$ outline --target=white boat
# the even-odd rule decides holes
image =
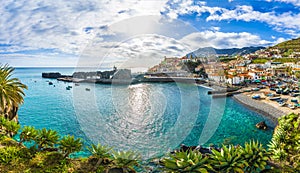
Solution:
[[[286,103],[284,102],[280,102],[279,105],[281,107],[285,105]]]
[[[288,107],[291,109],[295,109],[295,106],[291,104],[288,104]]]

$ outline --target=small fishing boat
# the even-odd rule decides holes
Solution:
[[[287,103],[283,102],[279,102],[279,106],[281,107],[285,105]]]
[[[251,92],[251,89],[245,89],[244,92]]]
[[[288,107],[291,109],[295,109],[295,106],[291,104],[288,104]]]
[[[53,83],[51,82],[47,83],[50,85],[53,85]]]
[[[296,98],[291,98],[291,102],[293,102],[297,103],[298,101],[298,99]]]
[[[66,87],[66,90],[70,90],[72,88]]]
[[[282,89],[276,89],[276,94],[282,94]]]
[[[299,108],[300,106],[300,104],[295,104],[294,106],[297,108]]]
[[[256,94],[258,95],[254,95],[253,94],[252,99],[260,99],[260,95]]]
[[[259,91],[261,89],[259,88],[253,88],[250,90],[255,91]]]
[[[275,101],[281,99],[281,97],[269,97],[269,100]]]
[[[84,90],[89,91],[90,91],[90,88],[87,88]]]

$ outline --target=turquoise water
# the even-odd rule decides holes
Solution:
[[[172,83],[140,84],[128,86],[118,86],[86,84],[80,84],[80,86],[75,86],[71,83],[59,82],[55,80],[44,79],[40,76],[42,72],[58,71],[64,74],[72,74],[73,68],[62,68],[58,69],[44,68],[17,68],[14,75],[29,87],[26,93],[25,102],[21,107],[19,111],[19,120],[22,125],[32,125],[38,128],[49,128],[57,130],[62,135],[70,134],[81,138],[85,141],[85,145],[98,142],[113,146],[117,149],[129,149],[138,151],[147,158],[159,155],[175,148],[182,143],[190,145],[206,144],[204,145],[214,144],[219,145],[223,143],[241,144],[252,139],[257,140],[266,145],[271,138],[273,129],[262,131],[255,128],[255,123],[265,120],[270,127],[275,128],[271,121],[241,105],[231,98],[219,99],[213,99],[206,93],[209,89],[198,86]],[[80,152],[79,156],[87,156],[88,152]],[[65,89],[69,84],[73,87],[70,91]],[[48,85],[48,81],[52,81],[56,87]],[[87,87],[91,91],[86,91]]]

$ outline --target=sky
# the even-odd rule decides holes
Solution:
[[[208,1],[178,0],[84,0],[69,1],[65,0],[6,0],[0,2],[0,63],[8,63],[14,67],[80,66],[110,67],[114,65],[129,68],[137,66],[146,68],[155,64],[164,57],[181,57],[190,52],[202,47],[227,48],[239,48],[249,46],[270,46],[283,41],[300,37],[300,0],[212,0]]]

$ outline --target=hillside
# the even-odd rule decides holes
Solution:
[[[199,56],[208,54],[225,55],[230,56],[239,55],[243,55],[253,53],[258,50],[264,49],[264,47],[250,47],[236,48],[222,49],[218,49],[210,47],[206,47],[204,48],[200,48],[195,51],[192,52],[186,55],[189,59],[190,57],[192,58],[196,56]]]
[[[293,51],[300,51],[300,36],[299,38],[286,41],[278,44],[274,46],[273,47],[273,48],[277,48],[282,50],[285,51],[289,49],[293,49]]]

